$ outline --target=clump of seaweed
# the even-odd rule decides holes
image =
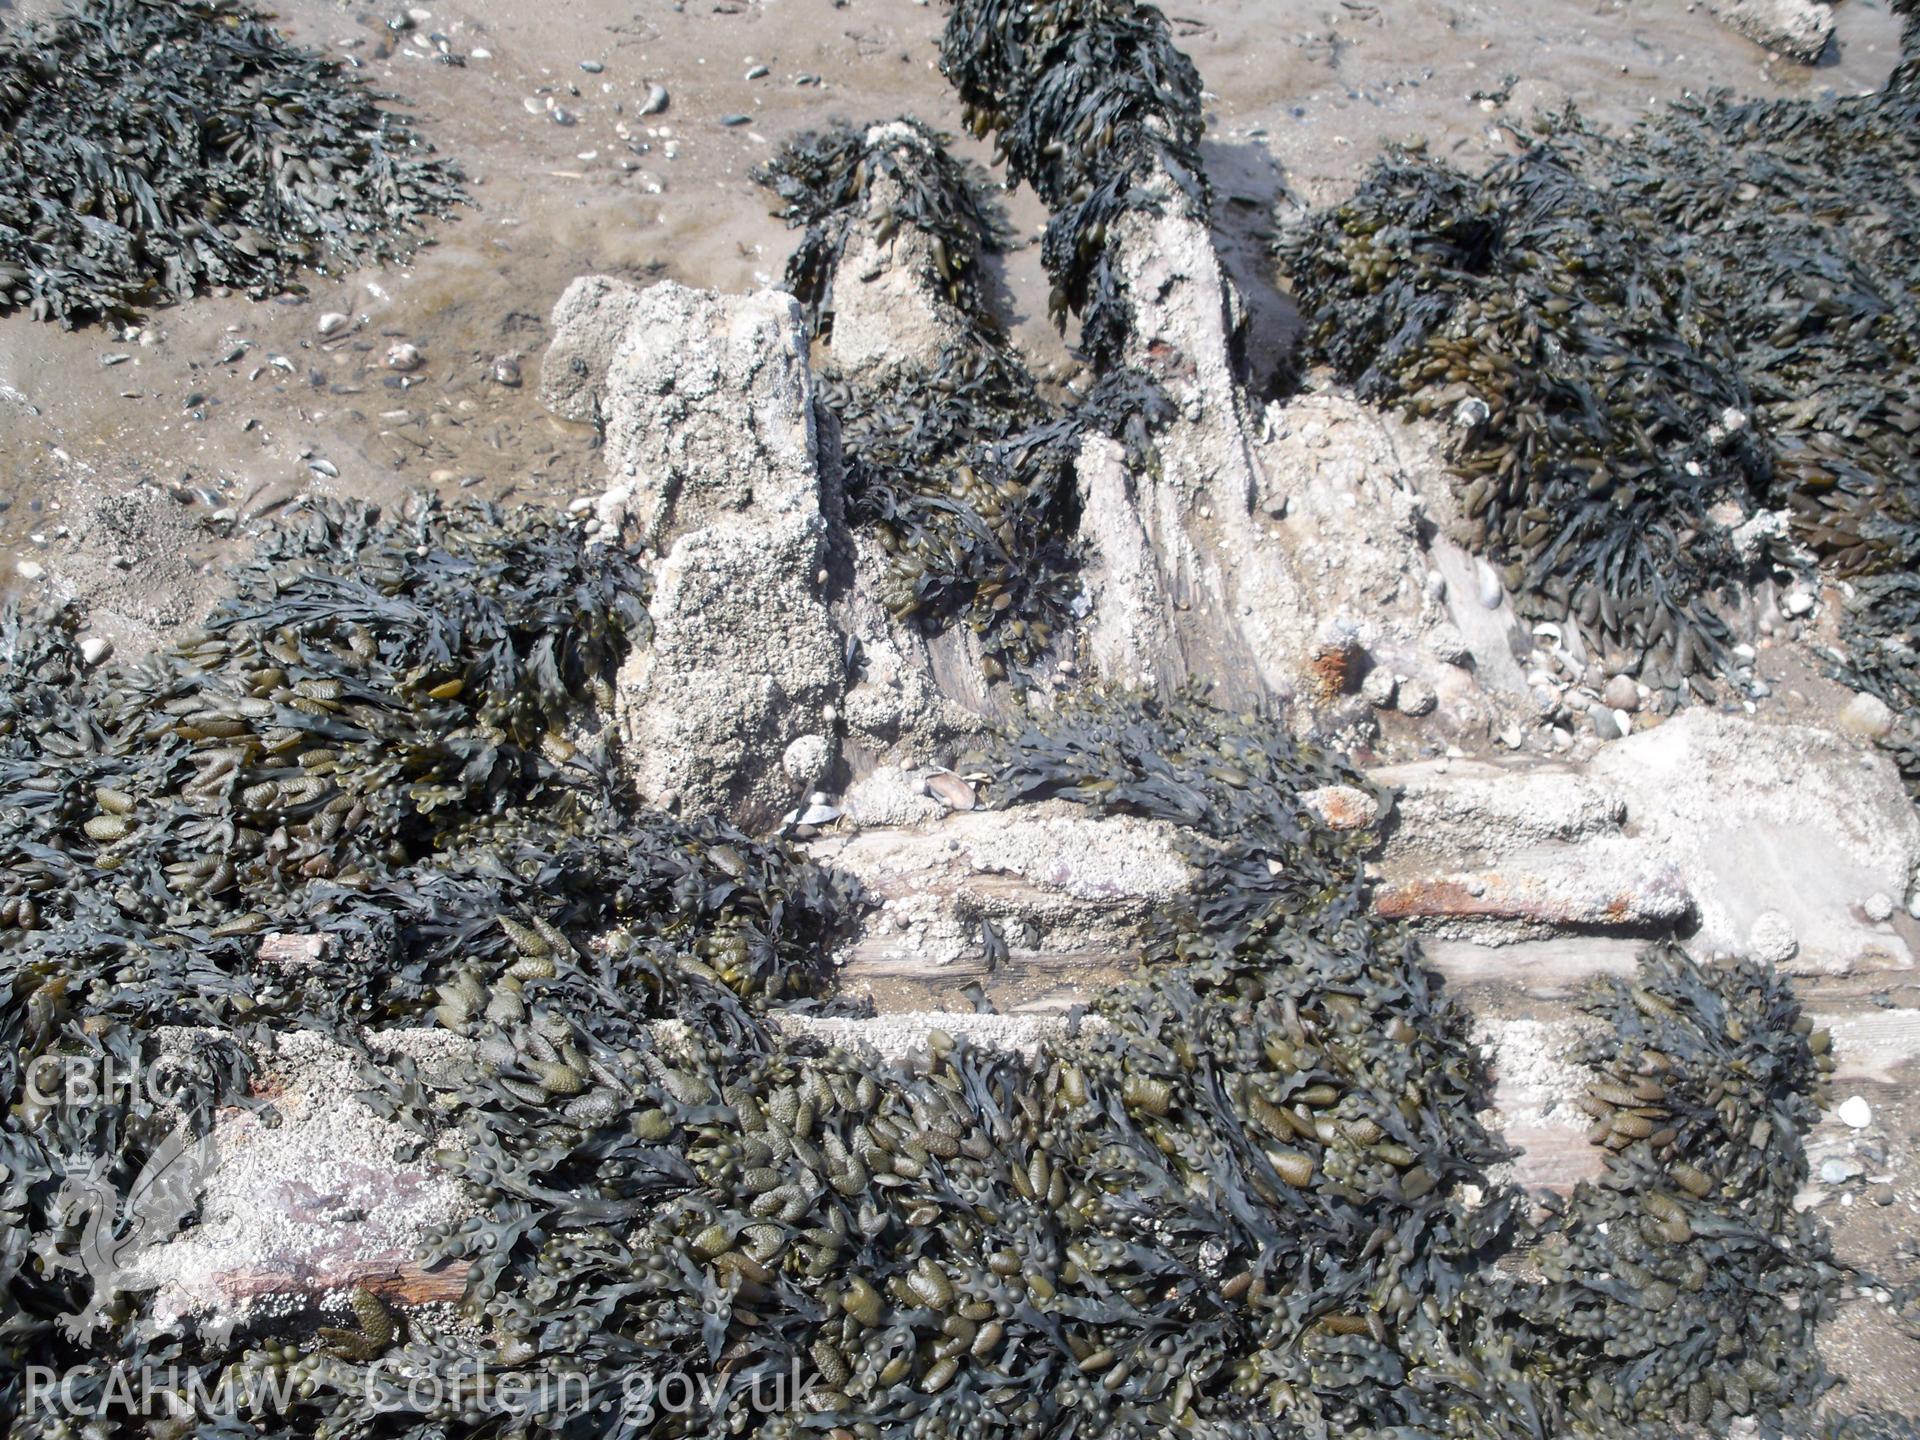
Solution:
[[[1605,1434],[1615,1426],[1662,1421],[1723,1429],[1735,1416],[1807,1406],[1825,1388],[1813,1332],[1829,1309],[1838,1277],[1823,1227],[1793,1204],[1808,1170],[1801,1142],[1818,1118],[1832,1064],[1831,1037],[1803,1015],[1786,981],[1764,965],[1744,961],[1702,969],[1675,946],[1647,951],[1632,981],[1610,976],[1595,983],[1586,1007],[1603,1023],[1580,1057],[1596,1077],[1580,1103],[1595,1120],[1591,1138],[1609,1150],[1605,1180],[1580,1186],[1549,1217],[1529,1247],[1524,1279],[1489,1284],[1489,1309],[1518,1370],[1565,1407],[1564,1420]]]
[[[1920,550],[1920,475],[1913,458],[1920,411],[1912,397],[1920,372],[1920,208],[1909,181],[1920,161],[1920,85],[1898,71],[1879,93],[1805,101],[1742,101],[1723,95],[1679,102],[1672,109],[1611,142],[1569,122],[1555,136],[1601,184],[1621,195],[1673,265],[1685,268],[1727,333],[1774,454],[1774,501],[1792,509],[1797,534],[1844,575],[1911,566]],[[1920,61],[1920,22],[1910,21],[1906,43],[1909,66]]]
[[[1795,536],[1857,591],[1841,616],[1840,678],[1883,699],[1911,720],[1920,715],[1920,678],[1914,660],[1920,598],[1912,579],[1920,554],[1920,321],[1920,208],[1910,181],[1920,163],[1920,20],[1909,18],[1903,67],[1879,93],[1811,101],[1752,102],[1720,97],[1688,102],[1614,141],[1568,125],[1556,137],[1658,237],[1664,255],[1692,277],[1734,349],[1773,460],[1769,502],[1789,512]],[[1909,736],[1898,753],[1911,781],[1920,786],[1920,763]]]
[[[1710,607],[1715,591],[1741,579],[1744,559],[1727,544],[1724,502],[1738,518],[1765,504],[1789,513],[1795,538],[1860,589],[1843,622],[1842,677],[1912,715],[1911,639],[1920,610],[1905,577],[1920,560],[1920,411],[1910,398],[1920,377],[1920,211],[1909,179],[1920,164],[1920,23],[1909,17],[1903,64],[1879,93],[1805,101],[1685,100],[1620,137],[1593,131],[1571,113],[1549,122],[1529,150],[1475,179],[1417,157],[1387,158],[1350,202],[1315,216],[1281,245],[1310,324],[1308,358],[1328,364],[1369,398],[1465,422],[1453,454],[1467,541],[1500,563],[1528,609],[1552,619],[1570,609],[1589,637],[1629,658],[1650,650],[1659,684],[1718,666],[1727,632]]]
[[[284,527],[234,579],[234,591],[195,634],[154,658],[91,670],[80,662],[74,610],[0,617],[0,1003],[0,1208],[16,1241],[0,1254],[0,1372],[18,1378],[26,1362],[72,1367],[79,1405],[105,1382],[99,1355],[212,1374],[227,1364],[221,1344],[146,1334],[133,1299],[97,1285],[74,1197],[131,1195],[167,1158],[185,1123],[203,1135],[216,1105],[252,1104],[245,1041],[282,1029],[318,1029],[354,1046],[367,1030],[488,1017],[523,1047],[487,1077],[488,1091],[541,1114],[548,1096],[577,1099],[576,1118],[605,1103],[562,1032],[531,1030],[514,1019],[522,984],[554,973],[573,936],[621,935],[584,980],[551,984],[624,1049],[647,1021],[676,1016],[717,1041],[760,1033],[746,1006],[803,1001],[823,988],[827,942],[855,911],[851,889],[780,846],[757,842],[718,821],[644,811],[610,772],[598,731],[613,665],[647,635],[644,573],[618,549],[588,550],[574,529],[544,512],[422,506],[391,521],[362,506],[327,505]],[[44,1066],[109,1065],[140,1075],[165,1026],[190,1027],[203,1060],[162,1104],[149,1091],[46,1095]],[[258,936],[277,927],[326,937],[323,958],[292,970],[257,962]],[[25,1415],[11,1378],[0,1399],[18,1434],[64,1434],[59,1416]],[[312,1355],[344,1364],[382,1349],[364,1318],[352,1346],[324,1342]]]
[[[1373,841],[1369,833],[1331,831],[1302,797],[1329,786],[1348,786],[1380,803],[1387,798],[1341,757],[1288,740],[1282,717],[1269,713],[1226,714],[1187,693],[1166,704],[1131,704],[1096,695],[1065,700],[1058,714],[1020,729],[991,758],[994,799],[1003,804],[1057,797],[1109,811],[1171,822],[1204,839],[1191,846],[1190,857],[1202,876],[1194,911],[1170,910],[1146,948],[1150,963],[1188,966],[1216,985],[1230,985],[1243,965],[1265,972],[1277,934],[1285,933],[1287,954],[1297,957],[1301,945],[1363,949],[1377,937],[1366,903],[1361,860]]]
[[[1155,213],[1176,199],[1204,217],[1211,201],[1196,150],[1203,130],[1198,72],[1173,42],[1163,13],[1135,0],[1050,0],[1042,5],[1003,0],[959,0],[952,8],[942,39],[942,69],[961,95],[968,127],[979,137],[993,131],[1012,180],[1031,185],[1051,212],[1041,255],[1053,282],[1049,313],[1063,328],[1069,311],[1081,318],[1080,346],[1090,365],[1101,372],[1118,363],[1133,321],[1114,269],[1113,228],[1129,212]]]
[[[1056,638],[1069,635],[1079,589],[1078,495],[1072,466],[1082,440],[1079,426],[1053,415],[1023,366],[999,344],[975,342],[947,349],[931,370],[914,370],[885,385],[830,379],[820,393],[840,423],[846,463],[844,485],[850,522],[871,529],[891,558],[892,586],[884,598],[895,619],[936,630],[965,614],[982,637],[990,680],[1046,655]]]
[[[1354,1392],[1358,1410],[1395,1412],[1383,1371],[1354,1352],[1458,1274],[1502,1210],[1463,1217],[1450,1183],[1494,1150],[1459,1097],[1470,1082],[1459,1017],[1421,983],[1370,974],[1365,953],[1345,950],[1220,987],[1168,968],[1101,1005],[1099,1020],[1031,1066],[936,1032],[926,1053],[895,1064],[794,1044],[717,1046],[696,1025],[630,1057],[599,1048],[593,1011],[567,1011],[584,1066],[609,1092],[591,1130],[489,1101],[443,1155],[498,1197],[483,1222],[448,1242],[478,1277],[472,1293],[504,1352],[528,1367],[581,1368],[611,1395],[647,1364],[733,1376],[727,1409],[710,1422],[779,1436],[804,1423],[826,1431],[1058,1436],[1086,1425],[1143,1436],[1177,1425],[1266,1428],[1280,1395]],[[751,1415],[751,1379],[797,1366],[811,1383],[805,1407],[775,1418]],[[527,1024],[560,1041],[556,985],[579,983],[580,957],[556,954],[556,977],[526,984]],[[300,1375],[352,1396],[356,1376],[311,1364]],[[476,1047],[507,1055],[491,1024],[478,1025]],[[554,1176],[593,1177],[590,1199]],[[1306,844],[1285,852],[1305,870],[1313,864]],[[1399,1014],[1387,1043],[1368,1038]]]
[[[1480,181],[1415,156],[1383,159],[1350,202],[1312,218],[1282,243],[1308,327],[1308,354],[1329,364],[1367,399],[1395,402],[1415,414],[1470,417],[1453,452],[1464,543],[1496,560],[1527,611],[1546,619],[1574,618],[1599,650],[1647,656],[1655,682],[1671,688],[1717,666],[1730,635],[1709,602],[1745,568],[1708,512],[1722,498],[1749,507],[1767,480],[1767,453],[1746,421],[1754,405],[1731,350],[1687,271],[1667,265],[1655,245],[1554,151],[1542,147],[1498,164]]]
[[[1144,973],[1030,1065],[935,1031],[925,1052],[894,1063],[762,1037],[716,1043],[698,1022],[614,1047],[621,992],[594,984],[592,959],[552,943],[513,1001],[480,1016],[480,996],[511,975],[456,982],[438,1015],[473,1038],[483,1066],[525,1064],[522,1031],[547,1036],[562,1058],[561,1094],[540,1107],[510,1067],[437,1144],[492,1202],[484,1218],[444,1244],[473,1267],[472,1311],[492,1329],[491,1356],[533,1371],[589,1374],[595,1397],[617,1395],[648,1364],[728,1377],[713,1425],[767,1436],[821,1430],[1056,1437],[1081,1433],[1300,1436],[1338,1427],[1466,1435],[1538,1435],[1779,1413],[1814,1397],[1822,1383],[1808,1339],[1829,1279],[1814,1223],[1790,1213],[1824,1060],[1780,980],[1756,966],[1704,971],[1676,952],[1649,955],[1636,982],[1596,998],[1615,1032],[1591,1054],[1614,1170],[1536,1233],[1483,1171],[1504,1152],[1479,1124],[1480,1075],[1461,1012],[1441,995],[1403,934],[1368,917],[1353,837],[1328,830],[1300,801],[1303,786],[1364,781],[1336,758],[1296,745],[1266,716],[1227,717],[1189,698],[1162,705],[1097,694],[1004,742],[998,804],[1047,795],[1183,823],[1205,875],[1195,909],[1159,923]],[[354,1404],[363,1376],[339,1358],[300,1357],[287,1377],[314,1384],[313,1409]],[[810,1381],[802,1406],[758,1410],[753,1382],[794,1368]],[[388,1362],[431,1369],[471,1359],[443,1337],[407,1343]],[[1512,1277],[1494,1266],[1516,1252],[1539,1255],[1537,1275]]]
[[[126,315],[223,285],[261,296],[295,287],[301,269],[339,270],[406,254],[422,219],[446,213],[461,198],[455,173],[335,62],[294,47],[238,0],[87,0],[47,20],[0,33],[0,312],[18,307],[64,323]]]
[[[13,802],[0,814],[0,902],[11,967],[114,953],[133,957],[95,1000],[132,1006],[148,982],[171,1024],[216,1017],[237,993],[255,1013],[270,1002],[249,985],[238,940],[278,926],[335,935],[341,960],[268,1008],[333,1015],[427,1007],[418,978],[438,963],[511,954],[498,915],[599,929],[634,916],[687,936],[678,948],[738,993],[798,997],[818,989],[817,929],[845,904],[835,888],[720,822],[640,812],[611,772],[602,723],[617,658],[648,637],[645,572],[620,551],[588,552],[564,521],[540,512],[426,504],[391,522],[364,505],[313,506],[234,575],[235,592],[172,650],[123,668],[88,673],[71,644],[72,615],[49,627],[9,615],[0,690],[0,775]]]

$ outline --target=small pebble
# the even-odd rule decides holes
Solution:
[[[1360,691],[1363,698],[1375,708],[1386,709],[1393,705],[1398,684],[1393,673],[1384,666],[1376,666],[1368,671],[1361,684]]]
[[[1339,831],[1362,829],[1370,825],[1379,817],[1380,805],[1374,797],[1352,786],[1328,785],[1300,794],[1300,801],[1330,828]]]
[[[491,370],[492,378],[501,385],[510,388],[518,388],[522,383],[522,375],[520,365],[516,356],[508,354],[496,357],[492,363]]]
[[[595,60],[581,60],[578,67],[584,72],[590,74],[601,74],[605,68],[602,62]]]
[[[746,72],[745,79],[749,81],[760,79],[770,74],[769,69],[766,65],[755,65]]]
[[[1587,713],[1594,732],[1602,739],[1609,741],[1620,739],[1624,733],[1620,726],[1616,717],[1616,712],[1604,705],[1592,706]]]
[[[1843,732],[1866,739],[1882,739],[1893,729],[1894,718],[1891,708],[1877,696],[1864,692],[1854,694],[1838,716],[1837,725]]]
[[[346,329],[350,322],[348,315],[340,312],[326,312],[319,317],[316,327],[319,334],[324,338],[331,337]]]
[[[45,568],[39,563],[30,559],[24,559],[16,563],[16,574],[23,580],[30,582],[40,580],[45,575]]]
[[[127,353],[104,353],[100,358],[100,365],[104,368],[110,368],[126,362],[132,357]]]
[[[1791,959],[1798,951],[1797,935],[1787,917],[1778,910],[1766,910],[1755,919],[1749,934],[1749,950],[1755,958],[1774,964],[1782,964]]]
[[[1641,704],[1638,686],[1630,676],[1617,674],[1608,680],[1602,694],[1602,699],[1609,708],[1631,713],[1637,711]]]
[[[1877,1206],[1890,1206],[1894,1203],[1896,1196],[1893,1186],[1889,1184],[1881,1184],[1873,1189],[1870,1193],[1870,1197]]]
[[[646,98],[639,111],[642,116],[664,112],[668,107],[670,102],[669,92],[664,85],[656,83],[650,86]]]
[[[926,776],[926,783],[929,793],[952,810],[969,811],[976,807],[977,798],[972,787],[959,776],[946,771],[938,771]]]
[[[417,370],[424,361],[419,348],[410,343],[399,343],[389,349],[385,362],[388,368],[403,373]]]
[[[1424,716],[1436,708],[1438,697],[1432,686],[1415,678],[1409,678],[1397,684],[1396,708],[1403,714],[1414,717]]]
[[[1875,923],[1883,923],[1892,917],[1895,907],[1892,897],[1882,892],[1876,892],[1866,898],[1862,905],[1863,911],[1869,920]]]
[[[1812,611],[1816,603],[1815,595],[1803,588],[1789,591],[1782,601],[1782,610],[1790,617],[1801,617]]]
[[[111,640],[99,635],[87,635],[81,639],[79,648],[83,662],[90,667],[97,666],[112,654],[113,646]]]
[[[720,125],[729,128],[736,128],[750,123],[752,117],[748,114],[737,113],[722,116],[719,121]]]
[[[1838,1185],[1861,1174],[1863,1168],[1856,1162],[1848,1159],[1830,1158],[1821,1163],[1819,1172],[1820,1180],[1830,1185]]]
[[[1430,654],[1446,664],[1462,667],[1471,660],[1471,653],[1464,637],[1458,628],[1452,624],[1443,622],[1435,626],[1425,634],[1424,643]]]
[[[554,124],[564,127],[572,127],[578,120],[574,113],[562,107],[555,106],[550,113],[550,118]]]
[[[1843,1101],[1837,1109],[1836,1116],[1844,1124],[1853,1129],[1863,1129],[1871,1123],[1872,1117],[1871,1107],[1864,1098],[1856,1094]]]

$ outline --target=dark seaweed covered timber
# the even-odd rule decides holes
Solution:
[[[1209,200],[1195,150],[1202,130],[1197,72],[1175,47],[1161,12],[1130,0],[1069,0],[1038,6],[969,0],[953,7],[943,38],[942,68],[960,91],[973,133],[995,132],[1012,181],[1031,183],[1052,212],[1041,255],[1053,281],[1051,317],[1064,328],[1070,312],[1081,317],[1080,351],[1096,378],[1093,388],[1065,414],[1047,404],[984,303],[977,274],[981,253],[1001,241],[999,220],[973,174],[947,156],[938,136],[911,121],[922,145],[872,144],[851,127],[799,136],[759,176],[784,200],[783,216],[806,232],[786,271],[822,337],[831,333],[833,273],[852,223],[865,214],[876,182],[898,187],[882,238],[910,225],[930,236],[925,283],[958,311],[965,333],[931,368],[903,374],[825,377],[821,396],[843,430],[851,520],[873,528],[894,559],[890,608],[898,618],[938,630],[963,615],[980,635],[987,677],[1019,676],[1070,628],[1079,596],[1078,504],[1073,462],[1088,431],[1121,438],[1135,467],[1155,465],[1150,435],[1168,414],[1160,387],[1121,361],[1132,318],[1116,274],[1112,227],[1128,211],[1153,211],[1177,198],[1204,215]]]
[[[1274,718],[1094,696],[997,745],[995,804],[1046,796],[1186,824],[1202,879],[1191,909],[1158,922],[1141,977],[1031,1064],[938,1034],[909,1062],[882,1063],[774,1035],[771,1006],[814,1002],[827,945],[859,901],[830,875],[779,846],[640,810],[598,754],[599,682],[624,644],[645,644],[644,576],[536,513],[425,509],[397,523],[327,508],[289,529],[197,636],[154,661],[82,671],[64,613],[6,617],[0,679],[6,807],[0,1204],[16,1242],[0,1253],[7,1377],[28,1361],[75,1368],[83,1404],[115,1361],[294,1381],[292,1409],[248,1416],[252,1436],[712,1435],[1308,1437],[1343,1428],[1491,1437],[1625,1433],[1631,1422],[1778,1414],[1820,1387],[1809,1336],[1833,1277],[1815,1221],[1790,1209],[1827,1058],[1780,980],[1754,966],[1703,971],[1668,951],[1594,997],[1615,1038],[1594,1044],[1592,1108],[1611,1176],[1536,1228],[1483,1173],[1502,1152],[1481,1127],[1478,1058],[1405,934],[1369,916],[1357,836],[1328,830],[1299,797],[1324,783],[1366,784],[1340,760],[1292,742]],[[469,1275],[464,1328],[419,1313],[401,1328],[367,1295],[354,1297],[359,1325],[218,1338],[143,1330],[133,1297],[108,1298],[90,1344],[58,1326],[90,1298],[62,1261],[80,1239],[59,1185],[96,1157],[127,1178],[174,1121],[143,1093],[109,1105],[34,1102],[23,1074],[37,1055],[150,1057],[161,1024],[200,1027],[192,1117],[249,1099],[241,1040],[315,1027],[356,1048],[374,1031],[428,1023],[467,1037],[472,1062],[448,1079],[366,1072],[374,1104],[420,1132],[423,1153],[468,1180],[480,1214],[430,1247]],[[379,1375],[470,1376],[481,1363],[498,1376],[581,1375],[616,1409],[583,1421],[415,1405]],[[641,1377],[671,1370],[733,1379],[719,1413],[646,1429],[616,1406]],[[335,938],[325,962],[291,975],[253,964],[253,935],[295,923]],[[759,1414],[749,1384],[797,1366],[813,1388],[801,1407]],[[65,1435],[46,1413],[8,1415],[14,1436]]]
[[[1003,678],[1046,653],[1055,631],[1067,632],[1077,585],[1076,503],[1072,467],[1078,433],[1058,422],[988,310],[981,291],[981,254],[1000,242],[1003,227],[978,175],[949,157],[937,132],[908,119],[874,142],[866,129],[843,126],[794,138],[756,176],[783,200],[782,216],[806,232],[787,263],[786,278],[820,337],[831,335],[833,283],[851,228],[867,218],[876,192],[892,201],[875,234],[886,244],[904,231],[927,237],[920,284],[948,305],[958,333],[931,368],[913,365],[851,375],[824,369],[817,394],[839,429],[849,522],[873,533],[891,557],[886,604],[896,618],[935,632],[965,615],[980,636],[988,678]]]
[[[982,178],[950,158],[938,133],[907,119],[912,139],[845,126],[791,140],[757,176],[783,199],[783,217],[806,233],[788,262],[786,278],[821,335],[832,333],[832,283],[852,226],[868,217],[876,189],[891,203],[876,230],[882,243],[915,231],[928,238],[920,282],[950,307],[957,335],[931,366],[889,367],[884,373],[823,371],[818,395],[839,428],[849,521],[874,533],[891,558],[887,604],[895,617],[935,631],[964,618],[979,635],[987,678],[1016,677],[1071,631],[1079,589],[1078,496],[1073,464],[1088,430],[1122,438],[1137,463],[1151,464],[1150,433],[1167,405],[1156,385],[1122,366],[1109,370],[1077,405],[1062,414],[1047,402],[982,298],[980,256],[1002,239],[1003,222],[985,195]]]
[[[1726,633],[1710,607],[1714,589],[1739,580],[1746,565],[1704,520],[1714,503],[1789,510],[1795,535],[1860,590],[1846,618],[1842,676],[1914,715],[1920,696],[1911,659],[1920,605],[1911,574],[1920,562],[1920,408],[1913,399],[1920,369],[1920,23],[1909,18],[1905,60],[1881,93],[1815,101],[1691,100],[1619,137],[1593,133],[1570,114],[1549,125],[1531,150],[1476,179],[1415,156],[1386,159],[1349,203],[1316,216],[1282,245],[1311,328],[1307,357],[1330,364],[1370,397],[1445,416],[1470,398],[1490,411],[1455,444],[1467,540],[1495,558],[1534,613],[1556,618],[1569,610],[1602,647],[1649,653],[1655,682],[1674,686],[1691,670],[1711,671]]]
[[[1050,313],[1063,328],[1069,311],[1081,318],[1080,346],[1090,365],[1102,372],[1119,361],[1132,320],[1114,268],[1111,228],[1128,211],[1154,211],[1176,196],[1203,216],[1210,201],[1196,149],[1204,129],[1198,72],[1173,42],[1162,12],[1133,0],[955,0],[943,35],[941,66],[965,103],[967,123],[977,136],[993,132],[1012,181],[1030,184],[1051,212],[1041,256],[1053,282]]]
[[[83,0],[52,19],[0,33],[0,312],[18,307],[64,323],[129,314],[222,285],[262,296],[292,287],[301,269],[338,270],[397,257],[414,247],[421,221],[447,212],[461,198],[456,175],[338,64],[291,46],[252,9],[234,0]]]

